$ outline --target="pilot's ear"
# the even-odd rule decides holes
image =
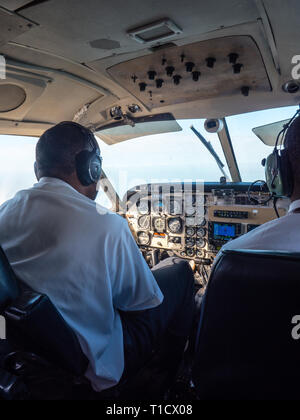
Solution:
[[[38,175],[38,171],[37,164],[35,161],[34,165],[34,169],[35,175],[37,179],[38,182],[40,179]]]

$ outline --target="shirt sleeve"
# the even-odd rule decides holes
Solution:
[[[112,289],[113,303],[115,308],[124,311],[139,311],[148,309],[159,306],[163,300],[163,295],[154,277],[136,243],[125,220],[123,222],[122,228],[120,233],[117,247],[115,248],[116,256],[116,264],[114,278],[112,284]]]

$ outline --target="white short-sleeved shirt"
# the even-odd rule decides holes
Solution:
[[[123,334],[121,321],[118,311],[139,311],[158,306],[163,300],[163,296],[153,276],[135,242],[126,221],[119,216],[100,207],[96,203],[79,193],[68,184],[56,178],[43,178],[33,188],[19,192],[13,199],[0,206],[0,242],[17,276],[36,291],[47,295],[77,336],[83,351],[90,362],[86,375],[97,392],[118,384],[124,369]]]
[[[264,224],[245,235],[229,242],[221,249],[226,250],[241,250],[245,249],[260,250],[288,251],[293,252],[300,252],[300,214],[293,211],[300,208],[300,199],[292,203],[287,215]]]

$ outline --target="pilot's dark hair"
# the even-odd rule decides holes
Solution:
[[[294,177],[295,181],[300,182],[300,116],[298,116],[292,124],[288,130],[285,139],[285,147],[287,148],[288,152],[289,159],[291,164]]]
[[[66,176],[72,174],[76,169],[75,158],[78,153],[83,150],[90,150],[91,148],[89,138],[91,131],[83,126],[73,122],[65,121],[47,130],[40,138],[36,147],[36,163],[40,176]]]

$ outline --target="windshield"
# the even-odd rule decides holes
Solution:
[[[99,141],[104,160],[103,161],[105,172],[122,198],[127,190],[137,185],[159,182],[187,182],[201,180],[205,182],[218,182],[223,175],[215,160],[199,139],[191,130],[192,125],[210,142],[224,165],[224,170],[226,174],[230,175],[219,139],[217,134],[208,134],[204,128],[205,118],[196,120],[180,120],[176,122],[183,128],[180,132],[141,137],[111,146],[106,145],[103,141]],[[245,114],[226,118],[241,176],[243,182],[252,182],[260,179],[265,180],[264,169],[261,164],[262,160],[272,152],[272,147],[264,145],[253,132],[253,128],[292,117],[298,107],[288,107]]]
[[[111,146],[99,140],[103,159],[104,170],[120,196],[123,197],[127,190],[141,184],[161,182],[189,182],[193,181],[218,182],[223,175],[214,158],[191,129],[191,125],[210,142],[223,164],[225,173],[230,175],[226,162],[217,134],[208,134],[204,128],[204,119],[197,120],[182,120],[178,121],[183,131],[172,133],[155,135],[133,139]],[[272,151],[272,147],[264,145],[252,131],[255,127],[291,118],[296,111],[298,107],[289,107],[252,113],[230,117],[226,119],[243,182],[252,182],[259,179],[264,179],[264,169],[261,165],[261,161]],[[25,137],[7,136],[0,136],[0,204],[14,196],[17,191],[25,188],[29,188],[36,182],[33,169],[37,139]],[[111,206],[104,192],[100,191],[97,201],[107,207]]]
[[[252,130],[257,127],[264,125],[269,124],[287,119],[290,120],[298,109],[298,107],[284,107],[286,108],[281,108],[245,114],[226,118],[233,145],[243,182],[252,182],[256,180],[265,180],[265,169],[261,164],[262,160],[268,156],[272,151],[275,146],[267,146],[254,134]]]
[[[103,141],[99,141],[103,159],[104,170],[121,197],[125,194],[127,190],[137,185],[159,182],[188,182],[200,180],[218,182],[223,175],[214,158],[191,129],[192,125],[210,142],[224,165],[224,170],[229,176],[229,172],[226,162],[217,134],[209,134],[204,129],[204,120],[177,120],[183,131],[173,133],[153,135],[134,139],[110,146],[106,145]]]

